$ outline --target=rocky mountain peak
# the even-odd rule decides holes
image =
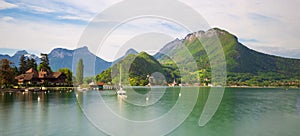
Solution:
[[[17,51],[14,55],[15,56],[19,56],[23,55],[28,54],[28,52],[24,50],[19,50],[21,51]]]

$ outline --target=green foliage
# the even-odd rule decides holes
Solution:
[[[48,73],[51,73],[52,71],[50,65],[49,67],[49,62],[48,55],[46,54],[42,54],[41,52],[41,62],[38,67],[38,71],[44,70],[45,71]]]
[[[104,71],[100,74],[99,73],[96,77],[96,81],[101,82],[107,83],[112,82],[111,73],[111,68],[108,69]]]
[[[20,58],[19,67],[19,69],[18,73],[20,74],[24,74],[28,69],[32,68],[36,70],[37,70],[37,65],[36,61],[32,58],[31,59],[27,58],[27,60],[23,54]]]
[[[15,73],[14,68],[11,67],[11,66],[13,63],[6,59],[2,59],[1,61],[0,59],[0,82],[1,88],[3,87],[7,88],[15,83],[14,76],[15,78]]]
[[[93,77],[85,77],[83,80],[84,84],[88,84],[95,81],[95,77],[91,76]]]
[[[227,84],[231,86],[296,86],[300,84],[299,79],[291,78],[286,75],[278,73],[272,72],[260,72],[259,74],[243,73],[228,73]]]
[[[72,85],[73,84],[72,80],[73,82],[72,75],[73,75],[72,71],[67,68],[62,68],[57,71],[61,72],[65,74],[67,78],[66,77],[66,81],[68,85]]]
[[[32,58],[31,59],[27,59],[26,61],[27,69],[32,68],[36,70],[37,70],[37,65],[36,61]]]
[[[261,53],[250,49],[238,42],[237,37],[223,30],[217,29],[219,28],[214,28],[216,34],[222,47],[226,60],[227,69],[228,75],[228,85],[246,85],[253,86],[257,85],[262,86],[273,84],[273,85],[280,84],[285,84],[281,82],[287,82],[298,81],[300,78],[300,60],[295,59],[291,59],[274,56]],[[199,75],[201,83],[204,83],[203,79],[207,78],[210,79],[211,77],[210,68],[211,70],[211,65],[205,48],[208,49],[212,47],[211,45],[217,42],[210,34],[206,34],[206,31],[200,38],[201,42],[196,38],[191,35],[183,41],[184,46],[186,47],[194,58],[197,63]],[[175,59],[177,64],[182,64],[186,66],[186,68],[180,72],[185,73],[188,71],[195,71],[191,69],[190,70],[188,65],[193,61],[188,59],[187,59],[184,48],[179,46],[180,47],[170,50],[167,54]],[[167,57],[162,57],[158,60],[164,65],[170,63],[170,59]],[[211,52],[211,58],[217,57],[217,50],[212,50],[216,52]],[[213,64],[217,67],[220,64]]]
[[[122,85],[143,86],[147,85],[149,83],[148,78],[147,76],[150,75],[155,72],[158,72],[164,75],[166,75],[162,65],[154,58],[148,54],[144,52],[142,52],[136,55],[132,54],[131,54],[126,57],[121,61],[110,68],[108,70],[104,71],[96,77],[97,81],[105,82],[106,83],[111,82],[114,84],[119,84],[120,82],[120,72],[122,72],[121,75]]]
[[[26,71],[28,67],[27,68],[26,60],[24,55],[23,54],[20,58],[19,69],[20,74],[24,74]]]
[[[103,72],[97,76],[97,81],[110,82],[110,81],[116,84],[120,82],[119,75],[121,68],[122,74],[122,83],[134,85],[144,85],[148,83],[146,76],[155,72],[160,72],[165,76],[168,83],[171,83],[175,79],[177,83],[183,82],[188,84],[200,81],[200,83],[207,84],[211,82],[212,71],[211,73],[212,65],[215,68],[220,68],[221,64],[226,63],[227,69],[227,85],[236,85],[241,86],[245,85],[250,86],[283,86],[287,85],[292,86],[300,84],[300,60],[296,59],[290,59],[264,54],[250,49],[238,42],[237,37],[223,30],[216,28],[207,32],[201,32],[200,41],[193,33],[184,39],[182,46],[179,46],[167,51],[165,57],[163,54],[159,59],[158,57],[159,62],[149,55],[143,52],[137,55],[129,55],[119,63],[115,64],[111,69]],[[226,62],[212,63],[209,59],[216,59],[223,50]],[[222,47],[222,50],[215,49],[213,45],[220,43]],[[192,55],[193,59],[187,58],[187,51]],[[193,69],[194,62],[196,61],[197,69]],[[180,70],[177,66],[178,65],[182,66]],[[219,39],[217,41],[215,35]],[[176,59],[176,63],[172,61]],[[207,51],[211,51],[208,54]]]
[[[82,84],[83,82],[83,77],[84,79],[83,75],[83,72],[84,68],[83,61],[84,60],[80,59],[79,60],[76,71],[76,80],[78,84]]]
[[[14,75],[19,75],[20,74],[17,67],[15,67],[17,66],[13,67]]]
[[[165,74],[162,67],[158,61],[156,60],[151,56],[144,52],[141,52],[135,57],[130,66],[129,72],[130,84],[134,86],[144,86],[148,84],[149,83],[147,77],[147,75],[150,75],[155,72],[158,72],[164,75],[166,75]]]

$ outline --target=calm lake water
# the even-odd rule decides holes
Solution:
[[[168,118],[168,120],[162,120],[165,115],[171,112],[173,107],[177,104],[179,99],[194,98],[195,93],[186,93],[181,95],[180,88],[161,88],[153,89],[149,92],[148,88],[135,88],[137,89],[127,91],[127,97],[118,97],[112,92],[87,91],[83,92],[64,92],[34,93],[0,93],[0,136],[38,136],[53,135],[57,136],[76,135],[89,135],[87,136],[114,134],[128,135],[141,134],[147,135],[152,131],[160,131],[171,128],[169,125],[179,120],[188,111],[189,105],[176,111],[177,118]],[[294,89],[270,89],[228,88],[226,89],[221,103],[217,111],[211,120],[204,127],[199,127],[198,122],[204,106],[206,102],[210,91],[209,88],[198,88],[198,97],[194,107],[191,112],[183,122],[178,127],[174,126],[174,129],[168,135],[180,136],[185,135],[191,136],[195,135],[212,136],[297,136],[300,134],[300,90]],[[126,121],[133,123],[145,123],[162,119],[161,123],[140,129],[138,125],[136,127],[127,124]],[[110,120],[114,117],[119,117],[114,120]],[[110,133],[110,128],[114,131]]]

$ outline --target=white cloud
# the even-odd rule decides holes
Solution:
[[[184,3],[192,7],[202,15],[212,27],[218,27],[227,30],[242,39],[254,39],[250,41],[244,40],[244,44],[253,49],[267,52],[265,47],[283,47],[289,49],[299,49],[300,23],[300,13],[298,11],[299,0],[291,0],[287,2],[279,0],[254,0],[250,1],[246,0],[226,0],[222,1],[216,0],[180,0]],[[64,24],[50,23],[52,20],[47,23],[32,22],[29,20],[15,20],[19,19],[13,16],[4,15],[1,19],[0,26],[1,46],[17,48],[32,48],[42,45],[46,48],[38,48],[44,51],[49,51],[53,48],[59,46],[69,48],[75,47],[85,26],[81,25],[68,25]],[[67,20],[76,20],[89,21],[98,13],[109,7],[120,0],[69,0],[62,1],[58,0],[49,1],[41,0],[35,0],[31,1],[25,0],[19,0],[18,3],[11,4],[2,0],[0,0],[0,9],[14,8],[16,7],[43,13],[57,13],[56,19]],[[128,25],[123,28],[121,32],[115,35],[115,39],[124,40],[129,37],[127,32],[134,32],[138,33],[144,31],[150,31],[155,28],[168,32],[173,36],[177,34],[179,38],[182,38],[182,34],[178,34],[178,31],[168,31],[168,25],[164,22],[149,23],[140,21],[138,25],[134,24]],[[118,40],[116,40],[109,44],[119,46]],[[101,21],[106,21],[105,18],[101,18]]]
[[[0,0],[0,10],[12,8],[16,8],[17,6],[17,5],[9,3],[3,0]]]
[[[30,6],[27,7],[35,11],[40,12],[48,13],[55,12],[54,10],[48,9],[43,7],[35,6],[30,5]]]
[[[53,24],[37,22],[24,21],[20,20],[15,20],[12,24],[2,20],[0,23],[0,38],[1,36],[0,44],[2,48],[10,48],[31,50],[35,50],[38,52],[43,52],[47,53],[51,51],[54,47],[62,47],[71,49],[75,48],[82,32],[84,28],[83,26],[72,25],[68,24]]]
[[[90,17],[76,16],[66,15],[64,16],[58,16],[59,19],[68,20],[77,20],[86,21],[87,22],[91,20],[91,18]]]
[[[121,1],[122,0],[65,0],[63,1],[59,0],[55,0],[56,2],[63,3],[70,6],[75,8],[76,9],[80,9],[82,11],[90,13],[97,13],[103,10],[104,9],[109,7],[109,6]]]
[[[184,3],[192,7],[202,15],[212,27],[219,27],[229,31],[230,32],[243,39],[255,39],[259,42],[248,42],[244,44],[251,48],[267,52],[267,50],[263,50],[262,46],[263,47],[277,47],[293,49],[294,48],[300,48],[299,44],[300,44],[299,38],[300,34],[300,14],[298,11],[298,5],[300,5],[300,0],[281,1],[283,0],[263,0],[265,1],[257,0],[237,0],[222,0],[224,1],[214,0],[207,1],[205,0],[201,1],[197,0],[180,0]]]
[[[71,20],[76,20],[89,21],[97,14],[106,8],[122,0],[68,0],[60,1],[62,0],[57,0],[53,2],[53,3],[57,2],[64,5],[68,5],[67,6],[61,9],[56,9],[57,11],[66,13],[68,15],[60,16],[57,18]],[[60,6],[51,6],[52,8],[56,8]]]
[[[93,52],[102,58],[106,60],[112,61],[122,56],[128,49],[133,48],[139,51],[150,51],[151,49],[152,54],[157,52],[167,43],[174,39],[178,38],[183,38],[189,32],[175,23],[155,18],[138,18],[140,19],[133,20],[124,24],[115,29],[107,38],[104,42],[99,52]],[[151,34],[147,37],[143,37],[145,43],[139,42],[139,44],[130,45],[130,46],[126,45],[130,40],[132,44],[137,41],[133,41],[138,39],[136,38],[147,34]],[[165,35],[171,38],[163,39],[158,40],[157,37],[162,35]],[[156,43],[164,43],[159,45],[152,45]],[[157,41],[150,41],[155,40]]]
[[[17,5],[21,8],[28,11],[33,11],[36,13],[50,13],[54,12],[59,13],[57,17],[57,18],[61,19],[70,20],[77,20],[88,21],[94,17],[97,13],[101,11],[120,0],[75,0],[77,1],[72,0],[68,0],[60,1],[62,0],[44,1],[36,0],[32,1],[24,0],[20,0],[15,4]]]
[[[14,20],[14,18],[9,16],[4,16],[6,17],[3,17],[0,19],[6,22],[9,22]]]

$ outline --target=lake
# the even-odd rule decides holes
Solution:
[[[216,112],[206,125],[202,126],[198,125],[199,119],[210,93],[210,88],[198,88],[188,87],[180,91],[180,87],[170,88],[146,88],[135,88],[127,90],[127,96],[115,96],[113,91],[87,91],[83,92],[69,91],[44,92],[34,93],[8,93],[0,92],[0,136],[38,136],[53,135],[57,136],[76,135],[80,136],[85,135],[91,136],[98,135],[152,135],[166,132],[172,136],[182,135],[225,136],[298,136],[300,133],[300,90],[296,89],[264,88],[226,88],[224,94],[223,98]],[[176,108],[181,102],[181,107]]]

